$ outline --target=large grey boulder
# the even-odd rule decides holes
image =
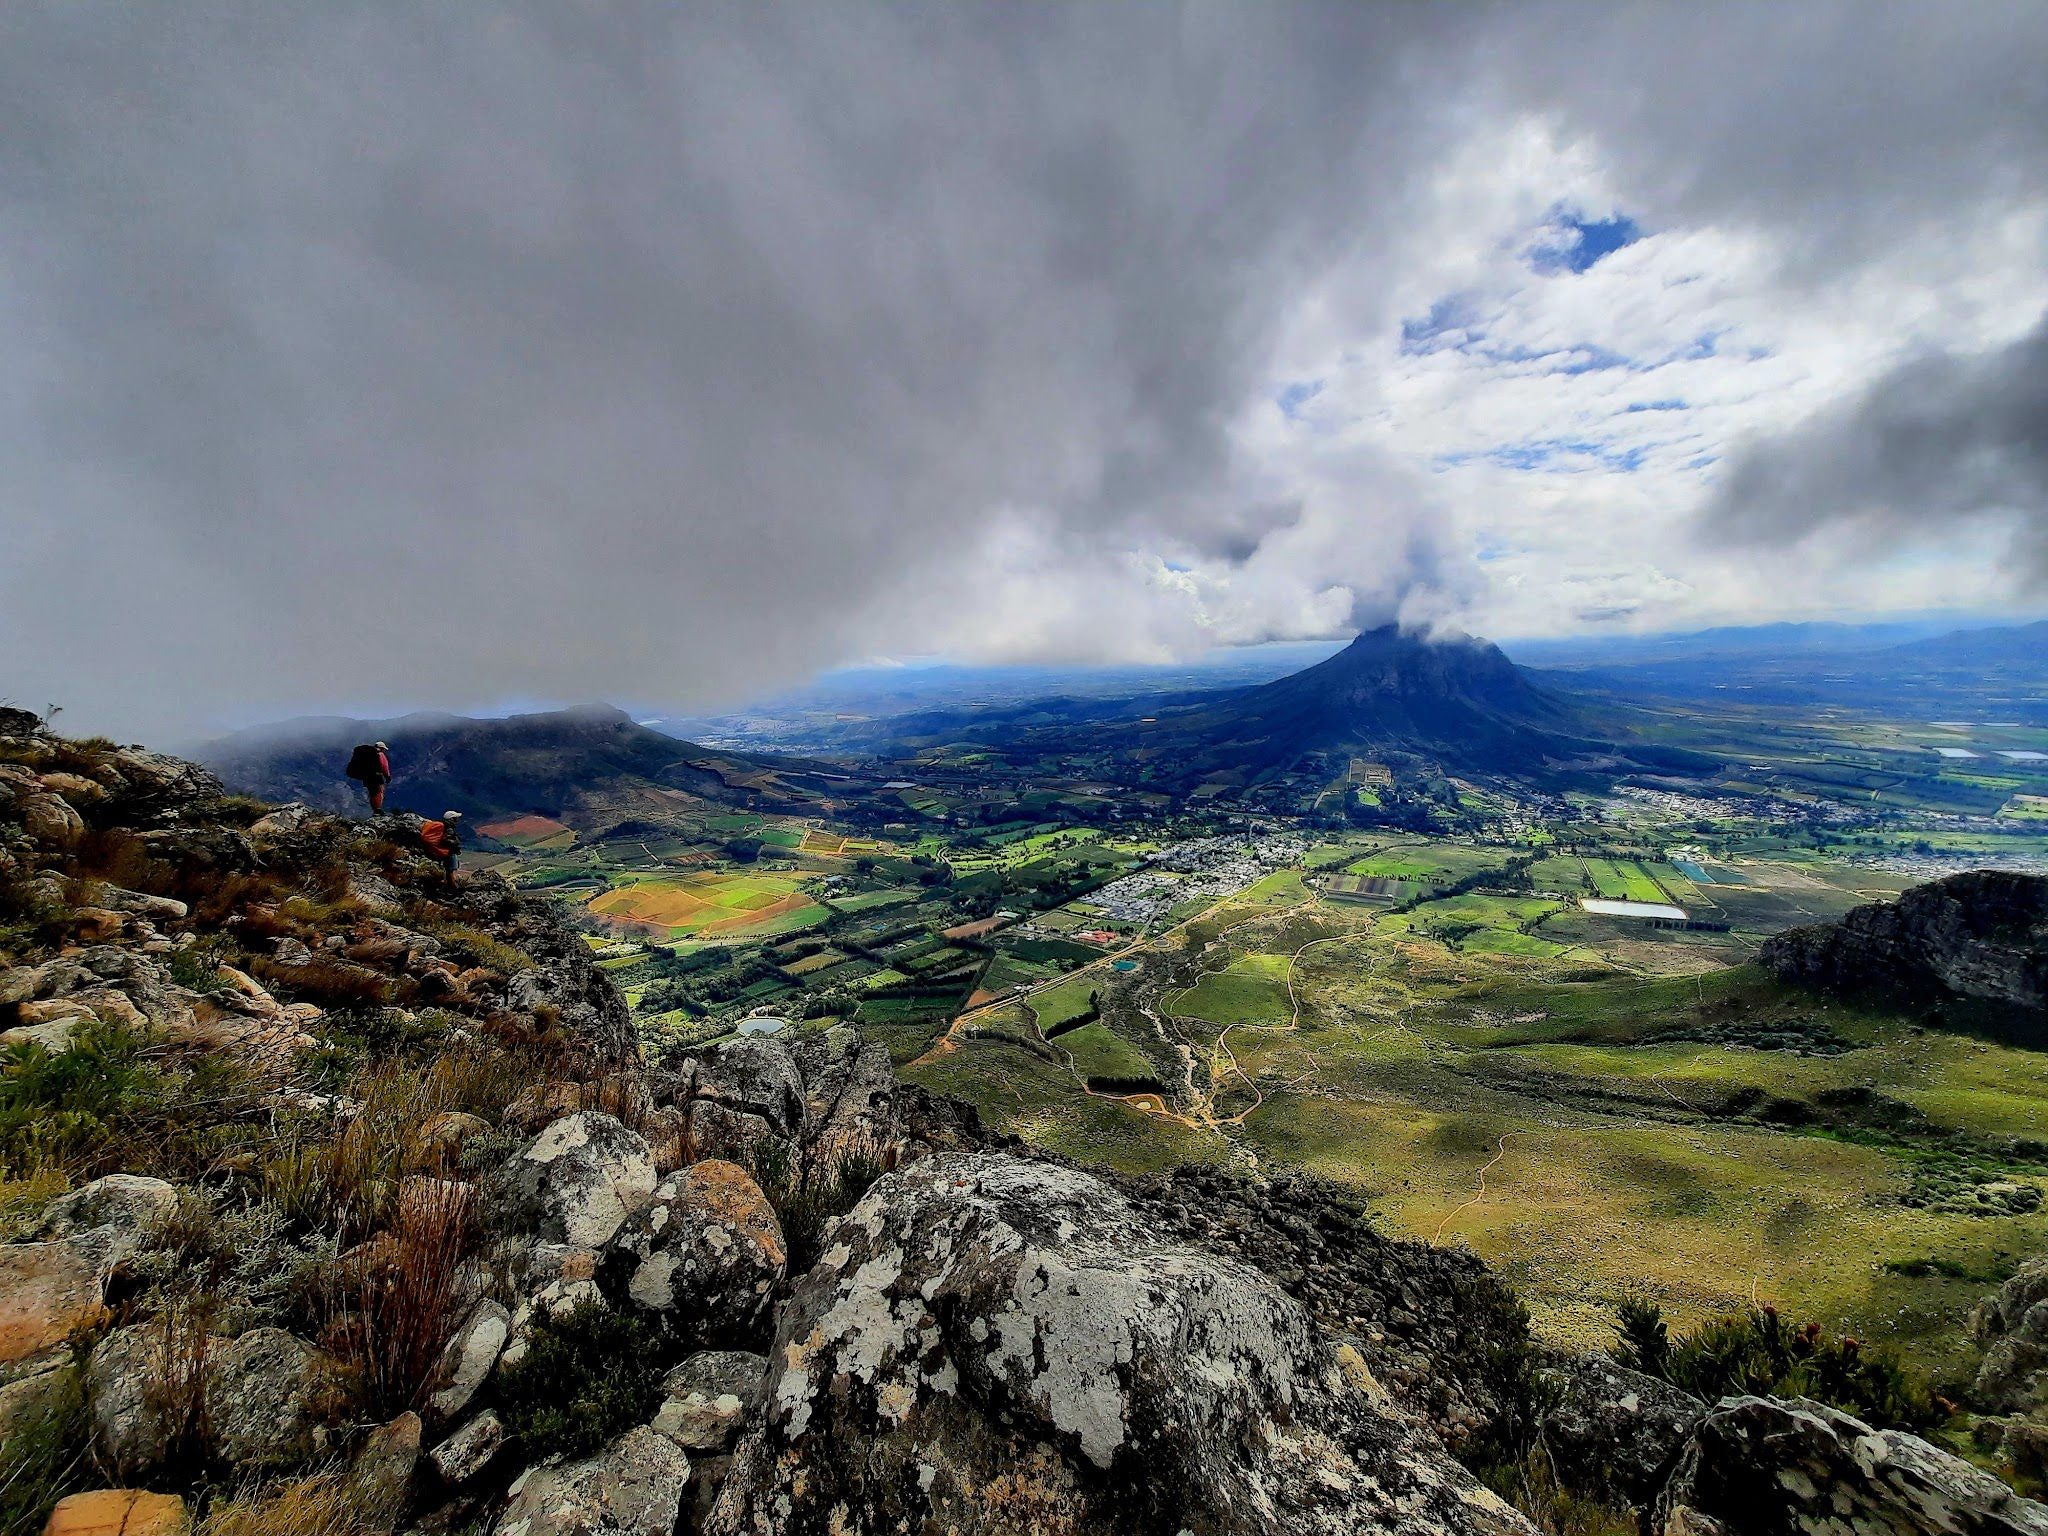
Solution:
[[[1743,1398],[1725,1399],[1699,1423],[1656,1507],[1650,1529],[1664,1536],[1992,1536],[2048,1536],[2048,1507],[2020,1497],[2000,1481],[1906,1432],[1874,1429],[1850,1415],[1805,1399]]]
[[[1349,1372],[1304,1310],[1247,1266],[1163,1241],[1116,1192],[1081,1171],[997,1155],[951,1155],[929,1159],[879,1181],[835,1231],[837,1240],[783,1309],[762,1421],[741,1443],[706,1529],[721,1536],[809,1536],[830,1531],[943,1530],[962,1536],[1194,1531],[1207,1535],[1384,1532],[1523,1533],[1531,1528],[1381,1397],[1362,1370]]]
[[[258,1328],[231,1340],[212,1340],[205,1365],[205,1406],[207,1427],[216,1452],[228,1463],[244,1472],[292,1468],[304,1464],[326,1447],[326,1416],[337,1394],[333,1363],[312,1346],[279,1328]]]
[[[698,1337],[746,1338],[762,1325],[787,1261],[783,1235],[773,1209],[752,1177],[735,1163],[710,1159],[666,1176],[621,1228],[607,1254],[599,1277],[608,1290],[634,1305],[664,1315],[674,1325]]]
[[[582,1462],[531,1468],[512,1484],[510,1501],[494,1528],[496,1536],[674,1536],[691,1474],[689,1459],[674,1442],[643,1426],[628,1433],[597,1457]]]
[[[1697,1398],[1663,1380],[1620,1366],[1601,1354],[1563,1361],[1544,1374],[1556,1392],[1540,1423],[1542,1442],[1555,1472],[1565,1486],[1588,1496],[1639,1506],[1653,1499],[1707,1406]]]
[[[738,1036],[684,1059],[660,1088],[660,1096],[682,1112],[696,1156],[749,1161],[764,1142],[784,1142],[815,1161],[829,1161],[850,1151],[879,1149],[897,1135],[896,1104],[900,1091],[885,1047],[868,1042],[850,1025],[816,1033]]]
[[[173,1422],[179,1413],[169,1381],[166,1329],[159,1323],[141,1323],[117,1329],[98,1342],[87,1365],[88,1394],[100,1453],[113,1470],[129,1474],[147,1471],[161,1465],[182,1425]]]
[[[52,1201],[43,1214],[38,1234],[47,1240],[85,1238],[109,1270],[135,1255],[177,1208],[176,1188],[161,1179],[131,1174],[107,1175]]]
[[[736,1351],[705,1351],[692,1355],[671,1370],[664,1381],[665,1398],[650,1426],[689,1451],[716,1453],[729,1447],[755,1412],[767,1379],[770,1363],[760,1355]]]
[[[513,1199],[526,1206],[542,1241],[592,1249],[601,1248],[616,1235],[628,1216],[652,1194],[657,1179],[647,1143],[608,1113],[585,1111],[553,1121],[518,1155],[504,1175]]]

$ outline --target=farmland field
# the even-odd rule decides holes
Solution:
[[[676,937],[723,937],[787,933],[805,924],[791,919],[808,916],[814,922],[827,914],[804,891],[797,876],[766,872],[738,874],[713,873],[648,877],[621,883],[589,900],[588,909],[599,917],[670,930]]]

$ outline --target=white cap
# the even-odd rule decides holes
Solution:
[[[379,750],[388,750],[388,744],[382,741],[378,741],[373,744]]]
[[[446,821],[462,819],[462,812],[455,810],[449,810],[444,813],[443,820]]]

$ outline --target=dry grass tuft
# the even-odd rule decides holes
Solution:
[[[343,1475],[330,1473],[306,1479],[267,1493],[252,1492],[214,1506],[196,1528],[195,1536],[376,1536],[359,1511],[356,1500]]]
[[[472,1236],[475,1197],[468,1185],[416,1177],[405,1184],[389,1232],[343,1263],[328,1296],[327,1344],[356,1377],[360,1402],[372,1417],[383,1420],[424,1403],[446,1343],[473,1299],[461,1268]]]

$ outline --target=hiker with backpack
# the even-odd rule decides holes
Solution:
[[[461,812],[454,810],[445,811],[442,819],[424,821],[419,828],[420,839],[428,854],[441,863],[445,879],[451,890],[455,884],[455,868],[461,848],[460,835]]]
[[[345,770],[346,776],[363,783],[371,814],[380,814],[383,808],[385,789],[392,777],[387,743],[379,741],[372,744],[360,744],[353,749]]]

